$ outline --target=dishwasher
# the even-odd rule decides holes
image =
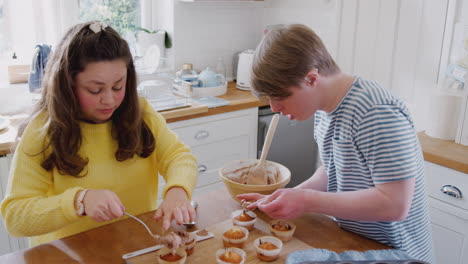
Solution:
[[[291,180],[287,187],[293,187],[310,178],[318,167],[320,163],[318,155],[318,148],[313,135],[314,131],[314,122],[313,117],[305,121],[290,120],[285,116],[280,116],[277,128],[273,138],[267,158],[267,160],[273,161],[281,164],[287,167],[291,172]],[[258,121],[257,154],[257,158],[260,158],[263,145],[269,125],[274,114],[269,106],[264,106],[259,108]]]

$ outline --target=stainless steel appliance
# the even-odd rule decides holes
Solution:
[[[291,172],[291,180],[287,187],[292,187],[297,185],[310,178],[318,167],[319,161],[317,145],[313,137],[314,123],[313,118],[306,121],[289,120],[286,116],[280,116],[276,132],[273,138],[267,160],[275,161],[289,168]],[[259,107],[257,149],[257,158],[260,157],[263,144],[269,124],[274,113],[271,110],[269,106]]]

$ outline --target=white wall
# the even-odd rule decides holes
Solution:
[[[183,63],[193,63],[195,70],[202,70],[208,66],[215,67],[217,62],[218,57],[222,57],[225,65],[228,78],[232,78],[234,55],[238,52],[248,49],[254,49],[262,37],[261,18],[260,14],[263,7],[264,2],[260,1],[252,2],[197,2],[191,3],[176,1],[174,3],[174,11],[173,56],[175,69],[180,69]]]
[[[308,0],[291,0],[287,1],[281,0],[266,0],[263,10],[263,14],[262,27],[274,24],[288,24],[297,23],[306,25],[315,31],[322,39],[332,55],[336,54],[338,32],[339,26],[338,13],[340,6],[340,2],[335,0],[316,0],[312,1]]]
[[[344,71],[377,81],[383,86],[407,102],[413,115],[418,130],[423,130],[431,120],[429,114],[431,94],[435,88],[439,78],[441,59],[447,49],[443,40],[447,34],[446,15],[454,11],[455,0],[341,0],[340,31],[337,61]]]
[[[423,130],[432,119],[426,114],[430,109],[430,94],[443,74],[449,57],[453,22],[467,19],[467,0],[295,0],[236,1],[213,1],[188,3],[175,0],[169,0],[173,5],[173,15],[172,34],[174,46],[169,52],[175,69],[180,68],[183,63],[189,62],[194,64],[195,69],[202,70],[207,66],[215,67],[218,57],[223,57],[226,67],[228,78],[233,76],[233,60],[236,53],[243,50],[256,47],[262,36],[265,25],[299,23],[310,26],[323,40],[343,71],[375,80],[408,103],[415,119],[418,130]],[[449,21],[445,20],[448,15]]]

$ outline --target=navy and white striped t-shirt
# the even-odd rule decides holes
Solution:
[[[371,188],[378,184],[415,178],[415,189],[411,207],[408,217],[400,222],[374,222],[354,221],[337,218],[339,225],[343,228],[404,251],[416,259],[432,263],[432,237],[425,190],[424,189],[424,162],[418,139],[408,110],[402,101],[393,96],[375,82],[365,80],[358,77],[346,95],[336,109],[330,113],[319,111],[315,114],[315,128],[314,135],[319,147],[321,159],[328,176],[328,192],[334,192],[353,191]]]

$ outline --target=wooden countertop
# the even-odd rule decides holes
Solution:
[[[418,133],[425,160],[439,165],[459,171],[464,173],[468,173],[468,146],[464,146],[456,143],[452,140],[444,140],[433,138],[427,135],[423,132]]]
[[[188,113],[180,117],[171,118],[171,115],[174,110],[160,113],[165,116],[168,123],[195,118],[218,114],[256,107],[268,105],[268,102],[262,102],[257,99],[250,91],[246,91],[242,90],[236,88],[236,82],[228,82],[228,89],[226,94],[218,97],[226,100],[230,101],[229,105],[224,106],[215,108],[210,108],[204,112],[192,114]],[[189,110],[192,108],[186,108]]]
[[[10,263],[14,264],[23,263],[125,263],[121,255],[155,245],[154,241],[140,224],[132,219],[125,219],[120,221],[35,247],[0,256],[0,263]],[[390,247],[339,228],[333,220],[326,216],[318,214],[307,214],[293,221],[297,227],[295,234],[296,238],[316,248],[325,248],[339,253],[348,250],[355,250],[362,251],[369,250],[386,249]],[[240,209],[240,205],[231,198],[225,188],[204,194],[193,198],[199,203],[198,211],[198,221],[196,229],[205,228],[229,219],[232,211]],[[151,218],[154,212],[149,212],[139,216],[155,233],[160,233],[160,222],[154,222]],[[266,221],[270,220],[266,215],[259,213],[259,217]],[[217,249],[213,249],[213,256]]]

